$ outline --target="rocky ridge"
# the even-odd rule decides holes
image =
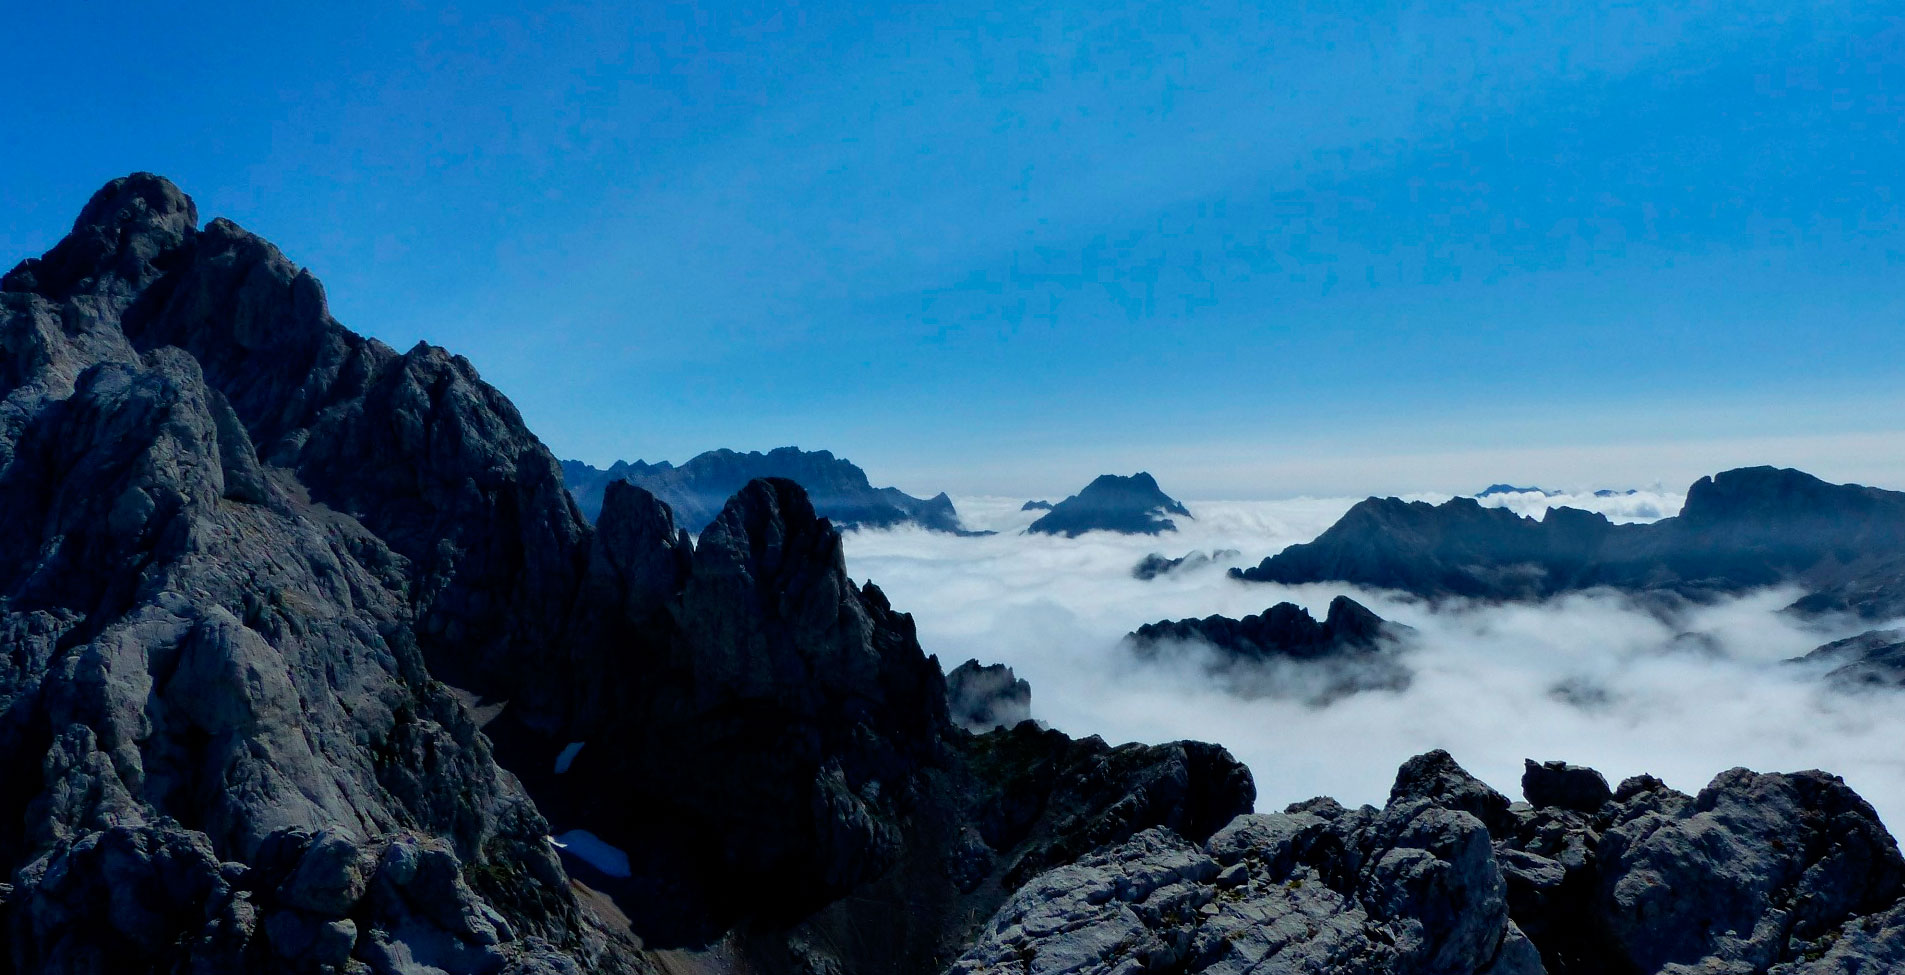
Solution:
[[[951,970],[960,973],[1333,973],[1352,972],[1547,975],[1724,972],[1736,975],[1836,975],[1893,970],[1905,962],[1905,864],[1872,810],[1838,779],[1825,773],[1757,774],[1739,768],[1722,774],[1694,797],[1642,776],[1612,789],[1591,769],[1530,761],[1522,783],[1527,803],[1514,803],[1464,772],[1445,752],[1431,752],[1404,764],[1384,808],[1347,809],[1327,798],[1293,805],[1281,813],[1242,815],[1201,844],[1156,831],[1038,876],[1015,893]]]
[[[1798,471],[1762,467],[1729,471],[1695,482],[1679,515],[1648,524],[1614,524],[1599,513],[1552,507],[1540,521],[1460,497],[1439,505],[1372,498],[1360,503],[1314,541],[1289,547],[1252,568],[1231,571],[1240,579],[1288,584],[1329,581],[1400,590],[1431,598],[1534,599],[1597,586],[1699,599],[1781,583],[1794,583],[1809,591],[1793,608],[1807,613],[1848,612],[1876,621],[1905,613],[1905,494],[1855,485],[1833,485]]]
[[[1847,689],[1905,688],[1905,628],[1870,631],[1822,646],[1805,655],[1790,662],[1829,668],[1824,676],[1828,682]]]
[[[1154,659],[1195,646],[1216,650],[1215,656],[1204,660],[1207,671],[1237,692],[1250,695],[1303,696],[1320,703],[1357,691],[1405,688],[1411,673],[1398,658],[1411,629],[1385,620],[1347,596],[1336,596],[1321,623],[1304,608],[1288,602],[1279,603],[1259,614],[1236,619],[1220,616],[1145,624],[1126,636],[1126,642],[1140,658]]]
[[[975,659],[970,659],[946,674],[949,711],[954,722],[967,730],[980,733],[997,728],[1010,728],[1030,718],[1031,689],[1028,682],[1017,677],[1010,667],[1002,664],[982,665]]]
[[[547,824],[447,687],[431,678],[424,659],[452,639],[477,674],[535,625],[505,613],[496,596],[531,604],[572,571],[558,560],[538,582],[503,540],[537,532],[529,517],[493,519],[488,545],[474,523],[509,498],[521,512],[559,486],[553,466],[498,448],[499,466],[452,476],[470,452],[509,440],[504,424],[433,437],[445,425],[485,419],[476,408],[445,416],[448,403],[486,396],[466,364],[427,348],[404,356],[341,331],[327,316],[321,288],[263,242],[222,220],[198,230],[195,207],[168,182],[144,175],[113,181],[90,200],[65,241],[0,280],[0,779],[0,855],[13,887],[3,906],[11,971],[393,971],[416,965],[462,970],[573,971],[576,966],[645,969],[633,946],[579,903],[546,839]],[[352,451],[382,449],[393,463],[366,471]],[[434,507],[407,500],[447,480],[451,492]],[[410,482],[384,500],[371,487],[379,478]]]

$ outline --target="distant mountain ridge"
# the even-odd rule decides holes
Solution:
[[[1494,483],[1472,497],[1480,499],[1503,495],[1520,494],[1535,494],[1545,497],[1564,496],[1570,492],[1547,489],[1535,486],[1522,487],[1504,483]],[[1613,489],[1598,489],[1591,492],[1591,496],[1602,499],[1637,495],[1639,492],[1635,489],[1617,490]]]
[[[1565,507],[1551,508],[1540,521],[1461,497],[1439,505],[1374,497],[1359,503],[1313,542],[1291,546],[1248,569],[1231,571],[1239,579],[1289,584],[1330,581],[1401,590],[1428,597],[1524,599],[1595,587],[1674,593],[1696,597],[1791,582],[1810,590],[1795,608],[1810,612],[1847,611],[1875,619],[1905,611],[1905,494],[1857,485],[1835,485],[1796,470],[1759,467],[1727,471],[1695,482],[1679,515],[1648,524],[1614,524],[1601,514]]]
[[[592,521],[600,514],[606,485],[620,480],[643,488],[668,504],[682,527],[698,534],[719,515],[728,498],[755,478],[785,478],[803,486],[819,514],[842,528],[880,528],[912,523],[932,530],[958,534],[987,534],[964,531],[950,498],[943,492],[930,499],[915,498],[893,487],[874,488],[861,468],[827,450],[807,451],[789,445],[764,452],[737,452],[726,448],[707,451],[678,466],[668,462],[618,461],[603,471],[575,459],[561,462],[564,480],[585,517]]]

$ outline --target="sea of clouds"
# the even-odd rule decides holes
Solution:
[[[1113,743],[1191,738],[1221,742],[1252,768],[1261,810],[1319,795],[1380,806],[1402,761],[1429,748],[1446,748],[1470,771],[1517,798],[1523,758],[1591,764],[1616,784],[1626,776],[1649,772],[1690,793],[1734,765],[1775,772],[1819,767],[1842,775],[1894,825],[1905,821],[1905,694],[1845,692],[1822,683],[1818,668],[1783,663],[1828,641],[1870,628],[1841,621],[1806,623],[1779,612],[1797,593],[1767,590],[1712,605],[1666,608],[1610,593],[1572,595],[1538,604],[1432,606],[1404,596],[1337,585],[1279,586],[1230,580],[1224,568],[1252,564],[1287,545],[1316,537],[1356,501],[1350,498],[1187,503],[1194,515],[1177,532],[1151,537],[1090,533],[1074,539],[1022,534],[1039,512],[1019,512],[1023,499],[955,498],[967,527],[997,530],[991,537],[964,538],[912,529],[850,532],[845,542],[850,572],[874,581],[917,620],[922,645],[949,669],[968,658],[1008,664],[1033,685],[1033,717],[1074,736],[1096,734]],[[1318,705],[1305,696],[1242,692],[1237,682],[1213,679],[1206,654],[1185,651],[1141,661],[1120,638],[1144,622],[1216,614],[1239,618],[1288,599],[1319,616],[1339,593],[1416,630],[1403,659],[1415,675],[1404,690],[1363,692]],[[1551,503],[1587,507],[1620,521],[1644,521],[1677,513],[1682,496],[1655,491],[1613,497],[1502,495],[1484,501],[1536,517]],[[1141,582],[1130,571],[1144,554],[1237,551],[1201,567]]]

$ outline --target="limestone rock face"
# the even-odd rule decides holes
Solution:
[[[1587,811],[1588,769],[1530,762],[1531,804],[1513,806],[1438,751],[1405,764],[1385,808],[1349,810],[1325,798],[1293,806],[1281,814],[1241,816],[1201,844],[1156,831],[1041,874],[1019,889],[950,970],[958,972],[1549,973],[1842,973],[1892,970],[1905,957],[1900,856],[1870,808],[1835,778],[1814,771],[1779,776],[1730,770],[1692,798],[1647,779],[1631,780]],[[1568,799],[1566,805],[1544,805],[1536,798],[1554,790]]]
[[[465,970],[561,970],[604,963],[632,971],[639,961],[576,902],[546,840],[543,819],[449,692],[427,674],[418,635],[459,583],[424,594],[416,562],[354,515],[314,500],[306,482],[357,477],[309,461],[348,421],[285,405],[300,388],[346,414],[353,404],[284,353],[241,364],[245,344],[343,342],[310,279],[229,223],[198,231],[192,204],[169,183],[142,174],[113,182],[91,200],[67,240],[6,276],[0,304],[0,658],[0,853],[13,887],[2,903],[12,970],[62,972],[121,970],[276,971],[285,969],[394,971],[435,951]],[[428,845],[442,888],[427,898],[437,913],[418,913],[379,886],[378,852],[400,842]]]

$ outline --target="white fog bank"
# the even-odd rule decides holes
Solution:
[[[1288,587],[1232,581],[1223,571],[1316,536],[1357,499],[1187,503],[1194,515],[1174,534],[1140,538],[1093,532],[1072,540],[1019,533],[1039,513],[1017,511],[1024,499],[960,498],[954,500],[968,527],[997,529],[995,537],[963,538],[911,529],[848,533],[846,547],[851,574],[880,584],[897,608],[914,614],[923,646],[949,668],[970,657],[1010,665],[1033,685],[1032,716],[1072,735],[1097,734],[1114,743],[1195,738],[1223,743],[1254,771],[1261,810],[1324,794],[1348,803],[1382,803],[1400,762],[1429,748],[1446,748],[1470,771],[1517,799],[1523,759],[1561,759],[1598,768],[1614,783],[1644,771],[1690,793],[1730,766],[1783,771],[1817,767],[1841,774],[1893,824],[1905,823],[1905,695],[1850,694],[1821,685],[1815,672],[1780,662],[1868,626],[1806,625],[1778,612],[1796,593],[1771,590],[1666,616],[1614,594],[1575,595],[1536,605],[1455,605],[1436,609],[1397,595],[1331,585]],[[1418,632],[1405,660],[1415,677],[1406,690],[1357,693],[1321,707],[1275,697],[1243,698],[1227,692],[1190,657],[1140,664],[1119,640],[1143,622],[1216,614],[1239,618],[1288,599],[1320,616],[1331,598],[1344,593]],[[1616,520],[1650,520],[1642,505],[1672,515],[1681,498],[1656,492],[1599,499],[1573,496],[1548,502],[1597,508]],[[1239,552],[1207,566],[1140,582],[1129,571],[1145,553]],[[1490,499],[1538,517],[1528,498]]]

